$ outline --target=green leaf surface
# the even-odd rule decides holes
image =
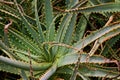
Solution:
[[[19,68],[15,68],[15,67],[9,65],[2,62],[0,62],[0,71],[5,71],[10,73],[17,74],[19,75],[20,73],[20,69]]]
[[[0,57],[0,62],[3,62],[4,63],[12,66],[18,68],[25,70],[28,70],[29,72],[30,68],[30,64],[25,62],[22,62],[14,60],[1,56]],[[52,63],[41,63],[37,64],[33,64],[32,67],[34,71],[44,70],[48,68],[51,64]],[[36,67],[36,65],[37,65],[37,66]]]
[[[12,39],[17,39],[17,43],[16,41],[17,45],[14,45],[19,48],[18,43],[21,47],[23,44],[23,47],[24,45],[23,50],[25,46],[27,51],[29,49],[32,51],[36,54],[41,54],[42,53],[39,47],[37,46],[39,45],[35,45],[35,44],[32,40],[30,41],[29,37],[27,40],[27,36],[24,35],[17,31],[18,30],[13,29],[11,30],[9,30],[11,34],[12,38],[11,39],[11,41],[15,41],[13,40]],[[13,38],[13,37],[14,37],[15,38]],[[15,43],[14,42],[14,44],[15,44]]]
[[[81,54],[76,53],[72,54],[68,54],[60,58],[58,63],[58,67],[59,67],[63,66],[77,63],[79,55],[80,55],[80,63],[99,63],[100,64],[105,63],[109,63],[110,60],[105,58],[102,56],[95,56],[95,55],[90,57],[88,61],[87,59],[88,55],[86,54]]]
[[[116,76],[119,75],[119,72],[117,72],[113,70],[106,70],[106,68],[104,69],[93,67],[90,66],[86,64],[81,65],[83,64],[80,64],[80,66],[78,70],[79,73],[78,72],[78,76],[79,74],[80,73],[84,74],[84,76],[91,77],[105,77],[106,75],[106,78],[111,78]],[[67,67],[66,66],[62,68],[61,67],[58,71],[57,69],[57,73],[66,74],[70,74],[71,75],[73,71],[73,67],[69,67],[71,66]],[[120,77],[117,78],[120,79]]]
[[[57,68],[57,66],[54,62],[53,66],[48,69],[39,79],[40,80],[48,80],[55,72]]]
[[[120,8],[118,7],[120,7],[120,3],[104,3],[106,4],[101,4],[89,7],[85,7],[73,9],[67,10],[64,12],[73,12],[86,13],[92,13],[90,12],[94,13],[92,12],[96,13],[107,12],[120,12]]]
[[[35,41],[36,43],[40,44],[40,41],[38,40],[40,40],[37,32],[33,29],[31,25],[24,16],[19,7],[16,1],[15,2],[16,6],[20,14],[21,20],[21,22],[22,20],[24,24],[28,31],[31,35],[31,36]]]
[[[75,26],[76,21],[75,21],[77,17],[76,13],[75,15],[74,13],[73,15],[67,29],[63,40],[63,43],[71,45],[70,42],[71,44],[72,38],[72,37]],[[66,51],[67,53],[67,51],[66,47],[62,47],[61,49],[60,47],[60,54],[63,53],[63,55]]]
[[[72,17],[72,14],[71,14],[67,13],[69,14],[63,15],[62,21],[61,19],[61,23],[59,27],[58,31],[56,35],[56,40],[54,41],[59,42],[63,42],[65,35],[67,30]],[[55,55],[58,49],[58,47],[55,47],[54,49],[54,53]]]
[[[47,27],[47,31],[48,30],[53,20],[53,14],[51,2],[50,0],[44,0],[45,2],[44,6],[45,4],[45,19]],[[54,27],[54,26],[53,25],[53,27]]]
[[[80,18],[76,27],[75,34],[75,40],[78,41],[82,39],[84,35],[85,30],[87,26],[87,21],[83,15],[80,17]]]
[[[40,37],[40,41],[41,43],[44,42],[45,38],[44,40],[44,36],[42,30],[41,25],[39,21],[39,18],[37,8],[37,0],[35,0],[35,13],[36,21],[38,29],[38,30]]]
[[[102,40],[104,41],[110,38],[104,37],[104,35],[108,33],[109,33],[113,30],[112,34],[114,34],[114,30],[118,29],[119,30],[115,31],[118,35],[119,34],[120,24],[120,23],[117,24],[108,26],[101,29],[92,33],[88,36],[84,38],[79,42],[77,43],[75,47],[79,49],[82,49],[83,48],[92,42],[101,37],[103,38]],[[74,50],[70,53],[75,53],[73,52]],[[109,37],[111,36],[109,35],[108,35]],[[76,51],[75,50],[75,52],[76,52]],[[103,36],[103,37],[102,37],[102,36]]]

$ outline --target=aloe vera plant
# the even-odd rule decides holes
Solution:
[[[80,79],[86,80],[90,80],[89,76],[90,77],[114,78],[120,79],[119,75],[119,71],[118,67],[112,67],[101,65],[102,64],[114,63],[118,66],[119,59],[115,60],[112,60],[107,58],[102,55],[96,55],[94,54],[100,45],[108,40],[117,36],[116,40],[113,42],[117,42],[117,41],[120,37],[119,38],[120,30],[120,23],[119,21],[109,25],[105,26],[98,30],[94,31],[89,35],[85,37],[84,38],[86,28],[89,21],[87,21],[91,13],[100,13],[107,16],[107,13],[114,12],[120,12],[120,3],[110,2],[112,3],[97,3],[97,0],[93,0],[87,1],[87,0],[79,2],[79,0],[70,0],[65,2],[69,4],[67,5],[67,9],[62,11],[58,11],[58,14],[54,14],[52,3],[52,1],[48,0],[41,1],[44,6],[40,9],[44,11],[43,15],[43,19],[40,19],[39,16],[38,6],[37,4],[38,0],[36,0],[32,1],[34,8],[33,6],[34,11],[31,13],[35,13],[35,17],[32,18],[23,11],[22,7],[18,1],[14,0],[13,4],[11,4],[15,7],[8,6],[10,5],[3,3],[0,4],[0,10],[1,14],[0,15],[2,18],[6,18],[6,16],[10,18],[12,22],[12,25],[8,26],[2,21],[0,23],[2,32],[0,34],[1,38],[0,43],[0,49],[8,56],[6,57],[2,55],[0,57],[0,70],[20,75],[24,79],[30,79],[27,77],[31,77],[35,79],[44,80],[53,80],[60,77],[66,80],[68,80],[68,78],[72,80],[82,80]],[[83,49],[87,46],[95,42],[94,46],[95,50],[94,50],[89,53],[85,52]],[[58,20],[59,18],[59,24],[56,24],[56,20]],[[80,18],[77,17],[81,12],[81,14]],[[79,19],[79,22],[77,22],[77,19]],[[80,77],[75,77],[78,75]],[[101,54],[104,54],[104,50],[103,53]],[[82,7],[85,6],[87,7]],[[7,26],[6,28],[4,27]]]

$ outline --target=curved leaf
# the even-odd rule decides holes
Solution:
[[[104,56],[99,56],[95,55],[97,56],[94,55],[89,58],[89,60],[87,60],[88,54],[80,54],[75,53],[71,54],[68,54],[60,58],[58,63],[58,67],[59,67],[63,66],[77,63],[79,55],[80,55],[80,63],[100,63],[98,64],[107,63],[111,63],[115,61],[110,61],[110,60],[103,57]]]
[[[85,13],[89,12],[90,13],[94,12],[95,13],[108,12],[120,12],[120,8],[118,7],[120,7],[120,3],[104,3],[106,4],[95,5],[97,6],[85,7],[79,8],[67,10],[64,11],[67,12],[74,12]]]
[[[111,78],[119,75],[119,72],[118,72],[113,69],[108,68],[110,70],[106,70],[108,69],[106,68],[103,69],[90,66],[86,64],[80,64],[80,66],[78,70],[78,76],[80,76],[79,73],[84,74],[84,76],[91,77],[102,77]],[[71,66],[67,66],[69,67],[66,66],[64,67],[63,67],[56,71],[58,72],[56,73],[67,74],[71,75],[73,73],[73,69],[75,69]],[[117,78],[120,79],[120,77]],[[117,68],[116,67],[116,69],[117,69]]]
[[[35,0],[35,13],[36,21],[38,29],[39,35],[40,35],[40,39],[41,43],[44,42],[44,37],[42,31],[41,25],[40,25],[38,13],[37,8],[37,0]]]
[[[14,60],[1,56],[0,57],[0,62],[2,62],[6,64],[10,65],[14,67],[26,70],[30,70],[30,64],[28,63],[18,61]],[[52,63],[41,63],[37,64],[33,64],[32,67],[34,71],[44,70],[48,68],[51,64]],[[36,65],[37,65],[37,66],[36,67]]]
[[[109,36],[110,38],[104,37],[105,34],[106,35],[108,33],[112,34],[110,33],[112,31],[117,33],[118,35],[120,32],[119,31],[120,27],[120,23],[117,24],[108,26],[101,29],[97,31],[96,31],[83,39],[77,43],[75,47],[79,49],[82,49],[83,48],[92,42],[101,37],[104,38],[103,41],[104,41],[105,38],[107,40],[111,38],[110,35]],[[71,53],[77,52],[78,51],[74,51],[74,49]],[[115,33],[111,33],[113,34]],[[117,29],[119,30],[116,30]],[[115,30],[117,31],[114,31]],[[102,36],[103,36],[103,37],[102,37]]]
[[[40,80],[47,80],[51,77],[50,76],[54,74],[57,68],[57,66],[54,62],[53,66],[48,69],[39,79]]]

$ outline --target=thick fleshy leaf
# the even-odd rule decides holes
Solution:
[[[114,35],[117,34],[116,35],[120,33],[119,31],[120,29],[120,23],[117,24],[108,26],[101,29],[92,33],[88,36],[84,38],[80,41],[77,43],[75,47],[79,49],[80,50],[92,42],[99,38],[99,40],[101,36],[102,39],[100,40],[104,40],[101,42],[103,42],[111,38],[110,36],[112,36],[109,34],[114,34]],[[74,49],[71,53],[77,52],[78,51],[74,51]],[[115,29],[116,31],[114,31]],[[118,30],[116,30],[116,29],[117,29]],[[112,31],[114,32],[111,32]],[[108,33],[108,34],[107,35],[107,33]],[[105,36],[105,37],[104,38],[104,36]],[[116,32],[116,33],[115,33],[115,32]]]
[[[79,75],[80,72],[80,74],[84,74],[84,76],[91,77],[102,77],[111,78],[119,75],[119,71],[118,73],[115,69],[116,69],[118,68],[114,68],[112,69],[108,67],[109,68],[105,68],[103,69],[99,68],[87,65],[88,64],[80,64],[80,66],[78,70],[78,72],[79,72],[78,75]],[[56,73],[67,74],[71,75],[73,72],[74,68],[71,66],[67,67],[69,66],[64,66],[66,67],[62,67],[56,71],[58,72]],[[120,79],[120,77],[117,78]]]
[[[40,38],[38,34],[33,28],[32,26],[25,17],[19,7],[17,2],[15,1],[17,0],[14,0],[16,6],[19,12],[19,14],[21,18],[21,20],[24,24],[28,31],[31,35],[31,36],[34,40],[36,43],[40,44],[41,43],[40,40],[42,40],[38,38]]]
[[[38,29],[38,30],[40,37],[40,41],[41,43],[44,42],[44,36],[42,32],[41,23],[40,25],[39,18],[37,8],[37,0],[35,0],[35,12],[36,22]]]
[[[79,56],[80,58],[80,63],[96,63],[100,64],[105,63],[112,63],[113,62],[114,64],[114,61],[110,61],[110,60],[105,58],[102,56],[96,56],[98,55],[94,56],[96,55],[89,57],[91,58],[87,59],[88,55],[86,54],[81,54],[75,53],[73,54],[68,54],[60,58],[58,63],[58,67],[59,67],[63,66],[77,63],[78,59]]]
[[[1,56],[0,57],[0,62],[3,62],[4,63],[12,66],[18,68],[25,70],[28,70],[29,72],[30,68],[30,64],[28,63],[18,61],[14,60]],[[52,63],[41,63],[37,64],[33,64],[32,67],[34,71],[43,70],[47,69],[51,64]],[[37,66],[36,67],[36,65],[37,65]]]
[[[89,7],[85,7],[73,9],[67,10],[64,12],[78,12],[83,13],[88,12],[89,13],[94,12],[94,13],[107,12],[119,12],[120,10],[119,6],[120,8],[120,3],[105,3],[107,4],[102,4],[94,6]]]
[[[40,80],[48,80],[55,72],[57,68],[57,64],[55,63],[54,62],[53,66],[48,69],[39,79]]]

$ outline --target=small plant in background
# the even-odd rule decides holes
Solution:
[[[0,70],[14,74],[20,75],[23,80],[35,79],[44,80],[55,80],[59,79],[68,80],[68,79],[73,80],[90,80],[95,78],[95,76],[97,80],[104,80],[108,78],[111,79],[120,79],[120,75],[119,71],[120,67],[119,62],[120,61],[119,54],[119,45],[115,46],[119,41],[120,37],[120,14],[119,16],[120,9],[120,5],[119,1],[115,1],[109,0],[110,1],[100,0],[71,0],[67,0],[63,1],[59,0],[58,2],[54,1],[46,0],[33,0],[23,1],[15,0],[12,2],[4,1],[0,1],[0,30],[1,30],[0,35],[0,48],[2,53],[0,57]]]

